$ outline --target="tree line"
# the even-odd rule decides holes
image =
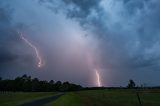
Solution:
[[[1,77],[0,80],[0,91],[10,91],[17,92],[15,91],[31,92],[44,92],[61,91],[77,91],[82,89],[82,86],[74,84],[67,82],[63,82],[59,81],[55,82],[53,80],[47,81],[42,81],[37,78],[31,78],[31,76],[27,76],[26,74],[20,77],[17,77],[13,80],[8,79],[4,80],[3,81]]]

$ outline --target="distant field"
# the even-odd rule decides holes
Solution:
[[[55,95],[56,94],[58,93],[53,93],[49,92],[51,93],[45,92],[31,93],[21,93],[23,92],[19,93],[21,92],[17,93],[13,93],[10,92],[6,93],[0,93],[0,106],[14,106],[25,103],[40,99]]]
[[[109,90],[105,89],[107,90],[92,90],[86,91],[72,92],[64,93],[66,94],[62,96],[56,100],[45,105],[46,106],[140,106],[136,93],[136,92],[140,92],[137,94],[139,94],[142,105],[143,106],[160,106],[160,90],[143,90],[139,91],[135,90],[113,90]],[[0,106],[14,106],[25,103],[40,99],[55,95],[58,93],[40,92],[38,93],[0,93]]]
[[[75,92],[69,93],[61,97],[57,100],[53,102],[52,102],[45,106],[140,106],[136,93],[138,91],[134,90],[91,90],[89,91],[85,91]],[[160,90],[143,90],[139,91],[138,90],[140,98],[142,103],[142,106],[160,106]]]

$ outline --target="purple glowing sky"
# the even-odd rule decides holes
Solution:
[[[41,79],[48,80],[52,79],[55,80],[68,81],[86,86],[98,86],[96,70],[98,72],[102,86],[125,86],[129,79],[134,79],[136,83],[141,84],[145,83],[150,86],[159,84],[160,80],[159,76],[160,72],[160,49],[159,51],[160,43],[160,17],[159,13],[160,9],[160,1],[156,0],[1,0],[0,3],[0,76],[4,78],[13,78],[19,75],[27,74]],[[37,53],[35,53],[36,49],[37,49],[45,64],[42,68],[38,68],[37,64],[40,59],[37,59]],[[32,45],[28,45],[25,40],[18,35],[17,30],[19,30]]]

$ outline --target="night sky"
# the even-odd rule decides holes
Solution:
[[[144,84],[148,86],[155,86],[160,85],[160,10],[160,0],[0,0],[0,76],[4,79],[9,78],[11,79],[24,74],[30,75],[33,77],[37,77],[42,80],[49,80],[53,79],[55,81],[59,80],[63,81],[67,81],[85,86],[97,86],[97,80],[96,71],[98,71],[101,83],[104,86],[126,86],[129,79],[133,79],[138,84]],[[23,40],[18,32],[20,32],[30,43],[36,47],[43,62],[43,67],[37,67],[38,60],[34,48],[29,45]]]

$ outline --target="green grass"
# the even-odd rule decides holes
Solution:
[[[42,92],[32,93],[34,92],[30,93],[25,93],[21,92],[13,93],[10,92],[6,93],[0,93],[0,106],[14,106],[25,103],[40,99],[55,95],[56,94],[58,94],[53,92],[52,93],[50,92],[51,93],[47,92]]]
[[[78,94],[81,98],[84,103],[88,106],[139,106],[138,97],[137,99],[136,91],[134,90],[99,90],[95,91],[87,91],[79,92]],[[142,102],[142,105],[145,106],[160,106],[160,92],[152,93],[154,92],[140,92],[139,95]]]
[[[80,97],[75,93],[68,93],[66,94],[58,99],[58,100],[51,102],[50,103],[45,105],[46,106],[85,106],[80,99]]]
[[[105,89],[107,90],[91,90],[87,91],[71,92],[67,93],[56,100],[45,105],[47,106],[140,106],[138,100],[136,93],[137,91],[135,90],[109,90]],[[13,106],[21,104],[28,102],[34,101],[35,100],[40,99],[54,95],[59,94],[57,93],[40,92],[38,93],[0,93],[0,106]],[[142,91],[138,91],[142,103],[142,106],[160,106],[160,90],[140,90]]]
[[[89,91],[85,91],[75,92],[69,93],[63,96],[57,100],[52,102],[45,106],[140,106],[138,100],[136,93],[137,91],[135,90],[91,90]],[[142,106],[160,106],[160,90],[145,90],[141,91],[139,91],[138,90],[139,94],[142,104]]]

